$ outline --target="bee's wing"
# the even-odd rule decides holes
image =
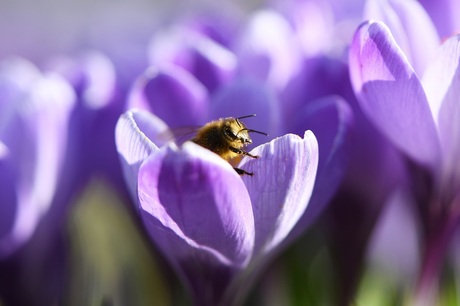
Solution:
[[[170,128],[160,133],[159,136],[164,142],[169,142],[174,141],[177,145],[181,145],[185,142],[191,139],[195,136],[197,132],[200,128],[200,126],[184,126],[182,127],[178,127]]]

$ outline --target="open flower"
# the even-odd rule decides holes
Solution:
[[[318,148],[316,139],[312,132],[307,131],[303,139],[295,135],[286,135],[254,149],[250,153],[260,155],[260,159],[243,159],[240,168],[256,173],[253,177],[239,176],[227,162],[214,153],[188,141],[179,147],[172,143],[159,146],[159,136],[166,126],[159,118],[145,111],[133,110],[121,116],[116,129],[116,142],[127,183],[138,205],[138,212],[150,237],[170,261],[191,289],[195,303],[201,305],[230,304],[236,293],[247,285],[241,277],[243,271],[251,264],[272,252],[287,236],[305,211],[313,189],[318,163]]]
[[[430,287],[437,276],[448,242],[460,219],[459,199],[460,193],[460,168],[457,160],[460,152],[458,97],[460,93],[459,73],[460,69],[460,36],[453,36],[442,45],[433,60],[429,63],[421,80],[409,63],[406,56],[397,45],[389,30],[383,23],[370,21],[361,25],[357,31],[350,50],[350,72],[354,89],[363,110],[379,130],[407,157],[412,171],[409,174],[411,181],[410,187],[423,217],[422,221],[425,232],[425,247],[419,286],[420,292]]]

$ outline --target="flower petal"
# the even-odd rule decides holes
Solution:
[[[127,108],[138,108],[148,110],[164,120],[171,127],[193,126],[203,124],[207,118],[208,102],[207,90],[194,76],[184,69],[174,65],[164,65],[158,69],[154,68],[150,68],[136,82],[130,94]]]
[[[460,155],[460,106],[459,102],[460,92],[460,35],[454,35],[443,44],[434,60],[427,69],[423,79],[423,83],[438,129],[442,150],[444,166],[444,179],[449,188],[457,191],[460,186],[460,166],[457,159]]]
[[[395,146],[401,150],[411,158],[423,165],[433,168],[437,168],[439,161],[439,144],[433,119],[424,91],[416,75],[408,63],[406,58],[393,39],[388,28],[381,22],[366,22],[360,26],[356,33],[351,47],[349,59],[352,84],[362,109],[384,135],[393,142]]]
[[[428,15],[418,1],[412,0],[401,1],[399,0],[371,0],[366,2],[365,14],[365,19],[372,19],[381,21],[387,25],[396,41],[419,76],[421,76],[430,60],[435,53],[436,49],[440,42],[440,40],[433,23]]]
[[[187,70],[197,78],[200,82],[204,84],[209,91],[213,91],[223,83],[231,79],[236,68],[237,62],[236,56],[222,45],[212,39],[204,33],[202,29],[196,29],[186,25],[163,30],[156,33],[150,47],[150,54],[152,65],[160,67],[165,64],[176,64]]]
[[[250,172],[254,172],[254,176],[246,176],[242,177],[248,189],[253,207],[256,232],[255,254],[268,253],[283,241],[305,212],[311,196],[316,176],[318,164],[318,142],[311,131],[306,131],[303,139],[296,135],[289,134],[271,141],[254,149],[251,153],[261,157],[257,159],[244,158],[239,167]]]
[[[460,10],[460,2],[456,0],[440,0],[436,1],[428,0],[420,0],[420,2],[428,13],[436,26],[441,37],[442,38],[448,37],[454,34],[459,32],[460,28],[460,20],[458,17],[458,13]]]
[[[0,206],[0,258],[12,248],[12,242],[9,236],[12,231],[16,217],[18,206],[17,184],[18,182],[17,172],[11,160],[11,155],[7,147],[0,141],[0,187],[0,198],[2,202]]]
[[[154,115],[146,111],[134,109],[123,114],[118,121],[115,130],[115,141],[126,183],[133,199],[137,199],[137,183],[139,168],[143,161],[153,152],[159,150],[158,147],[162,144],[158,135],[168,129],[166,124]]]
[[[173,144],[165,147],[151,156],[141,167],[139,173],[139,195],[140,213],[148,226],[151,237],[170,258],[177,261],[197,256],[201,253],[211,254],[223,265],[239,267],[245,265],[252,252],[254,240],[254,224],[252,210],[248,193],[243,183],[231,166],[217,155],[193,143],[186,142],[180,149]],[[172,234],[180,238],[180,245],[174,245],[169,238]]]
[[[417,213],[413,211],[414,204],[412,199],[400,190],[396,190],[391,193],[383,207],[372,234],[367,253],[372,267],[380,272],[390,275],[398,281],[404,281],[406,284],[414,282],[420,264],[419,243],[421,241],[420,232],[420,225],[417,219]]]
[[[113,98],[115,93],[116,83],[116,78],[115,67],[109,58],[103,54],[97,51],[87,51],[75,58],[63,57],[59,57],[52,60],[49,65],[50,69],[60,74],[73,86],[80,101],[84,107],[93,110],[98,110],[109,105]]]
[[[254,223],[250,199],[244,184],[231,166],[216,154],[193,143],[187,142],[180,149],[172,144],[153,154],[141,167],[139,173],[139,211],[150,237],[167,257],[192,290],[197,305],[217,305],[237,272],[244,268],[252,255],[254,243]]]
[[[292,76],[298,71],[301,58],[300,47],[295,39],[293,31],[289,23],[278,13],[272,10],[266,10],[255,13],[250,21],[248,26],[240,40],[237,53],[240,60],[240,69],[244,74],[248,74],[258,78],[259,80],[266,81],[277,89],[283,88]]]
[[[17,194],[17,201],[11,205],[16,205],[16,211],[10,233],[8,237],[2,237],[1,245],[8,241],[10,249],[0,249],[0,258],[9,252],[13,252],[31,237],[42,217],[48,213],[54,198],[66,150],[67,140],[68,121],[75,102],[75,95],[69,84],[56,75],[41,75],[35,67],[25,60],[15,58],[6,60],[0,64],[0,88],[7,89],[6,99],[2,101],[3,107],[2,119],[0,123],[0,141],[3,147],[8,149],[9,168],[16,178],[15,187]],[[27,87],[17,86],[26,79]]]

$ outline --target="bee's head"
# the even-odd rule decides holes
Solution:
[[[241,122],[236,118],[228,118],[224,120],[223,128],[224,126],[224,133],[227,138],[228,139],[233,142],[238,142],[244,145],[252,143],[252,140],[249,135],[249,131],[242,122]]]

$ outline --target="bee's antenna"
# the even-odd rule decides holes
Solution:
[[[267,136],[268,136],[268,134],[263,132],[251,129],[243,128],[245,129],[240,129],[242,130],[238,131],[237,135],[242,131],[254,132],[255,133],[261,134]]]
[[[243,117],[239,117],[236,119],[242,119],[251,117],[255,117],[257,115],[255,114],[250,114],[252,115],[241,116]]]
[[[269,136],[267,133],[251,129],[246,130],[249,132],[252,132],[260,134],[267,136]]]

